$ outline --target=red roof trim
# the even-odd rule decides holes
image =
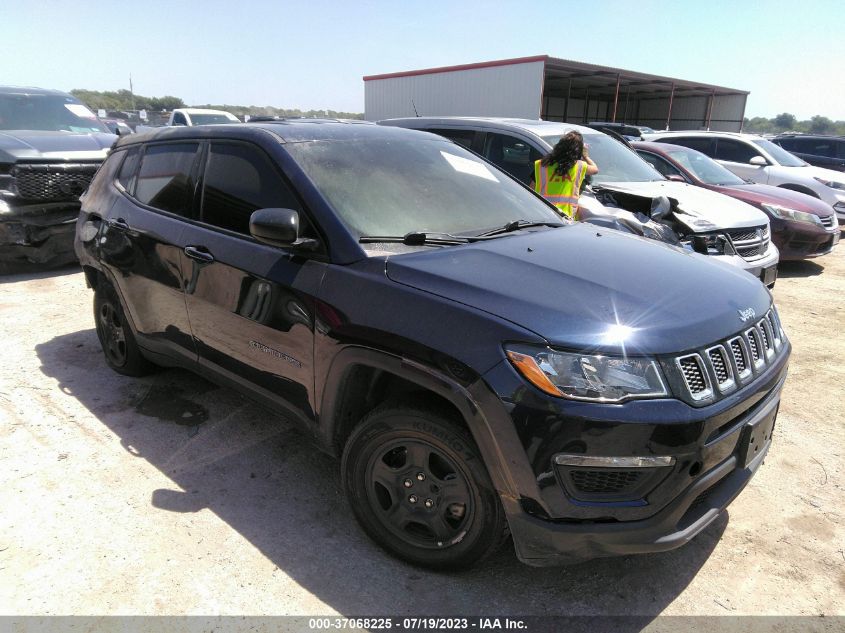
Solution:
[[[512,65],[542,61],[544,62],[549,59],[549,55],[540,55],[527,57],[507,59],[468,64],[441,67],[376,75],[364,76],[362,80],[367,81],[410,76],[467,70]]]

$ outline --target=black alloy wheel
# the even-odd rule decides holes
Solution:
[[[344,487],[352,509],[361,526],[374,541],[390,553],[411,563],[437,569],[465,569],[494,553],[508,535],[507,522],[500,502],[472,437],[453,412],[442,406],[426,404],[415,405],[385,403],[369,413],[353,431],[345,445],[341,467]]]
[[[94,300],[94,313],[96,330],[107,364],[115,371],[121,374],[131,376],[142,376],[148,374],[155,366],[143,356],[136,342],[133,332],[128,323],[120,302],[113,288],[105,282],[101,280],[95,291]]]
[[[126,338],[123,325],[120,316],[111,302],[102,302],[98,311],[98,329],[101,333],[101,340],[104,352],[110,365],[121,367],[127,363],[127,355]]]

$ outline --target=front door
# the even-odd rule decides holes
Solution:
[[[188,312],[199,355],[200,367],[252,391],[264,401],[281,407],[306,420],[314,420],[313,391],[314,300],[325,265],[296,256],[282,249],[256,242],[249,234],[249,219],[252,212],[261,208],[291,208],[299,211],[303,224],[302,206],[271,159],[258,147],[247,143],[211,141],[203,177],[200,222],[188,228],[182,262]]]

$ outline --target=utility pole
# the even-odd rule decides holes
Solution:
[[[131,74],[130,72],[129,77],[130,90],[131,104],[131,108],[134,112],[135,110],[135,103],[133,86]]]

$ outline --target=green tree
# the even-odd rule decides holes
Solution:
[[[834,124],[832,120],[827,117],[816,115],[810,119],[810,132],[821,134],[829,133],[833,130]]]
[[[797,121],[796,117],[792,114],[788,113],[781,113],[774,117],[772,121],[774,125],[783,130],[793,130]]]

